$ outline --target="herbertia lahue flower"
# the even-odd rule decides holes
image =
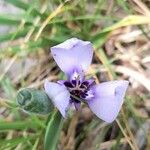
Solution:
[[[101,119],[109,123],[115,120],[120,110],[123,103],[126,90],[128,86],[128,81],[124,80],[118,80],[106,82],[101,83],[96,85],[96,84],[93,78],[87,79],[85,77],[85,73],[91,63],[93,55],[93,48],[91,42],[87,41],[83,41],[76,38],[71,38],[62,43],[51,48],[51,52],[54,59],[60,68],[67,76],[67,80],[61,80],[56,83],[47,81],[45,81],[44,87],[47,94],[57,108],[61,113],[64,118],[67,116],[67,112],[70,106],[74,105],[77,110],[78,110],[82,102],[86,103],[95,115]]]

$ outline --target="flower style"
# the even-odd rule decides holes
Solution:
[[[67,76],[67,80],[61,80],[56,83],[50,82],[46,80],[44,86],[46,92],[49,97],[61,113],[64,118],[67,116],[67,112],[70,106],[74,105],[77,110],[78,110],[82,102],[86,103],[95,115],[105,121],[109,123],[113,122],[117,116],[120,110],[124,100],[123,99],[125,95],[126,90],[128,86],[128,81],[122,80],[118,80],[106,82],[100,84],[96,84],[93,78],[87,79],[85,77],[85,73],[91,63],[93,55],[93,51],[92,44],[88,41],[83,41],[76,38],[71,38],[62,43],[51,48],[51,52],[54,59],[60,68]]]

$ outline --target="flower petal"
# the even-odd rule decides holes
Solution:
[[[71,38],[62,43],[51,48],[52,56],[53,54],[54,59],[62,71],[66,73],[67,74],[71,74],[69,73],[73,71],[73,69],[76,69],[78,71],[86,71],[91,63],[93,54],[93,50],[92,45],[89,41],[83,41],[76,38]]]
[[[125,95],[125,93],[129,83],[127,82],[129,81],[122,80],[120,81],[113,81],[105,82],[95,86],[94,87],[93,89],[95,93],[94,98],[88,101],[88,104],[91,110],[100,118],[105,121],[109,123],[113,122],[116,118],[120,110],[124,100],[123,99]]]
[[[61,113],[64,118],[66,117],[66,113],[68,109],[70,101],[70,95],[68,91],[65,86],[61,85],[57,83],[50,82],[46,80],[44,86],[45,90],[47,94],[54,104],[58,109]]]

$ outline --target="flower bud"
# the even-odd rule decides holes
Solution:
[[[17,95],[17,98],[16,99],[19,106],[25,111],[33,113],[45,115],[49,113],[53,110],[54,107],[51,101],[44,91],[30,88],[26,88],[21,90],[20,90]]]

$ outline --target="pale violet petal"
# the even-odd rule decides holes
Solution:
[[[105,121],[109,123],[113,122],[116,118],[120,110],[124,100],[125,93],[127,89],[129,83],[127,82],[129,81],[122,80],[120,81],[112,81],[106,82],[96,85],[93,89],[95,93],[94,94],[95,97],[87,102],[90,108],[97,116],[98,117]]]
[[[71,49],[77,44],[81,44],[82,46],[82,40],[80,40],[76,38],[72,38],[67,40],[66,41],[55,46],[54,47],[66,49]],[[86,42],[85,43],[86,45]]]
[[[86,71],[91,63],[93,54],[93,50],[92,45],[89,41],[83,41],[76,38],[71,38],[62,43],[51,48],[51,51],[54,59],[62,71],[66,73],[66,74],[70,74],[70,71],[71,73],[73,69],[75,69],[79,71]]]
[[[57,108],[61,113],[64,118],[65,118],[67,114],[66,115],[69,106],[70,96],[70,95],[68,91],[64,85],[61,85],[57,83],[50,82],[46,80],[44,86],[46,92],[49,97]]]

